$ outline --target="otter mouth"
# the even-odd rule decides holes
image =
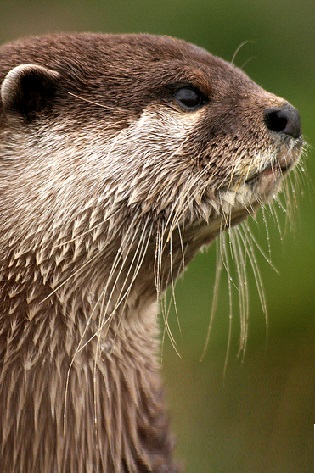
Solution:
[[[294,167],[300,158],[302,147],[302,140],[299,139],[289,146],[285,142],[275,150],[271,150],[264,156],[253,156],[252,171],[242,177],[239,172],[237,181],[227,186],[222,186],[219,190],[218,197],[223,214],[232,215],[236,215],[239,211],[240,220],[246,217],[246,212],[255,210],[275,197],[280,190],[281,183],[283,179]],[[234,225],[234,220],[230,222]],[[256,166],[253,165],[256,160]]]
[[[290,154],[282,155],[272,162],[267,164],[264,168],[255,173],[250,176],[245,180],[245,184],[251,186],[261,179],[270,178],[277,181],[289,173],[293,168],[300,157],[301,151],[302,142],[299,141]]]
[[[268,178],[269,176],[274,179],[277,180],[288,173],[293,167],[294,166],[294,162],[290,163],[285,163],[284,165],[280,165],[280,163],[273,164],[269,164],[262,170],[254,174],[249,178],[245,181],[245,184],[250,186],[256,183],[259,179],[264,178]]]
[[[301,153],[301,146],[297,145],[288,150],[288,148],[278,150],[278,153],[271,159],[266,159],[264,165],[252,170],[252,172],[235,186],[231,186],[220,189],[220,197],[222,204],[222,208],[224,213],[234,212],[246,208],[252,209],[260,206],[271,199],[274,198],[280,189],[280,185],[283,179],[293,168],[298,161]]]

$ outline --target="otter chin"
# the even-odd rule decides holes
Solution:
[[[241,222],[276,195],[284,178],[299,160],[302,143],[300,120],[297,110],[283,99],[263,90],[236,67],[194,45],[172,38],[147,35],[107,35],[87,34],[60,34],[23,39],[0,46],[0,75],[1,91],[0,114],[0,405],[0,463],[2,472],[178,472],[179,468],[173,457],[173,439],[164,402],[159,363],[158,299],[205,243],[209,244],[223,231]]]

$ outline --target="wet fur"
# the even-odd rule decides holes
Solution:
[[[260,88],[238,69],[194,46],[174,39],[140,35],[120,36],[81,34],[33,38],[2,46],[0,50],[0,82],[4,80],[9,71],[20,64],[36,64],[53,72],[51,95],[35,114],[17,113],[13,98],[4,96],[0,122],[0,242],[1,264],[0,306],[0,463],[4,472],[174,472],[179,470],[172,458],[173,442],[164,405],[158,358],[157,301],[201,247],[210,243],[221,231],[239,223],[277,192],[282,176],[279,162],[285,160],[293,165],[300,152],[296,141],[268,131],[262,119],[264,109],[286,103]],[[193,83],[210,97],[209,105],[194,112],[183,112],[170,95],[169,83]],[[245,181],[262,172],[268,164],[274,171],[274,180],[261,178],[249,185]],[[238,238],[247,238],[245,233],[233,240],[234,252],[238,251]],[[249,304],[244,293],[244,308]]]

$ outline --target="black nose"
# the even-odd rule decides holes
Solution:
[[[282,107],[272,108],[265,110],[264,115],[264,120],[267,127],[270,131],[281,132],[292,137],[296,138],[300,137],[301,133],[301,128],[300,117],[298,111],[294,107],[289,104],[287,104]]]

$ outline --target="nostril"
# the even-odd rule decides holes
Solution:
[[[301,133],[301,129],[300,118],[298,111],[291,105],[288,104],[284,106],[276,108],[272,108],[265,110],[264,116],[264,120],[267,127],[270,131],[281,132],[292,137],[296,138],[300,137]]]
[[[288,121],[286,117],[279,114],[279,110],[278,110],[270,109],[272,110],[267,110],[265,113],[265,121],[266,125],[269,130],[277,132],[281,132],[286,128]]]

